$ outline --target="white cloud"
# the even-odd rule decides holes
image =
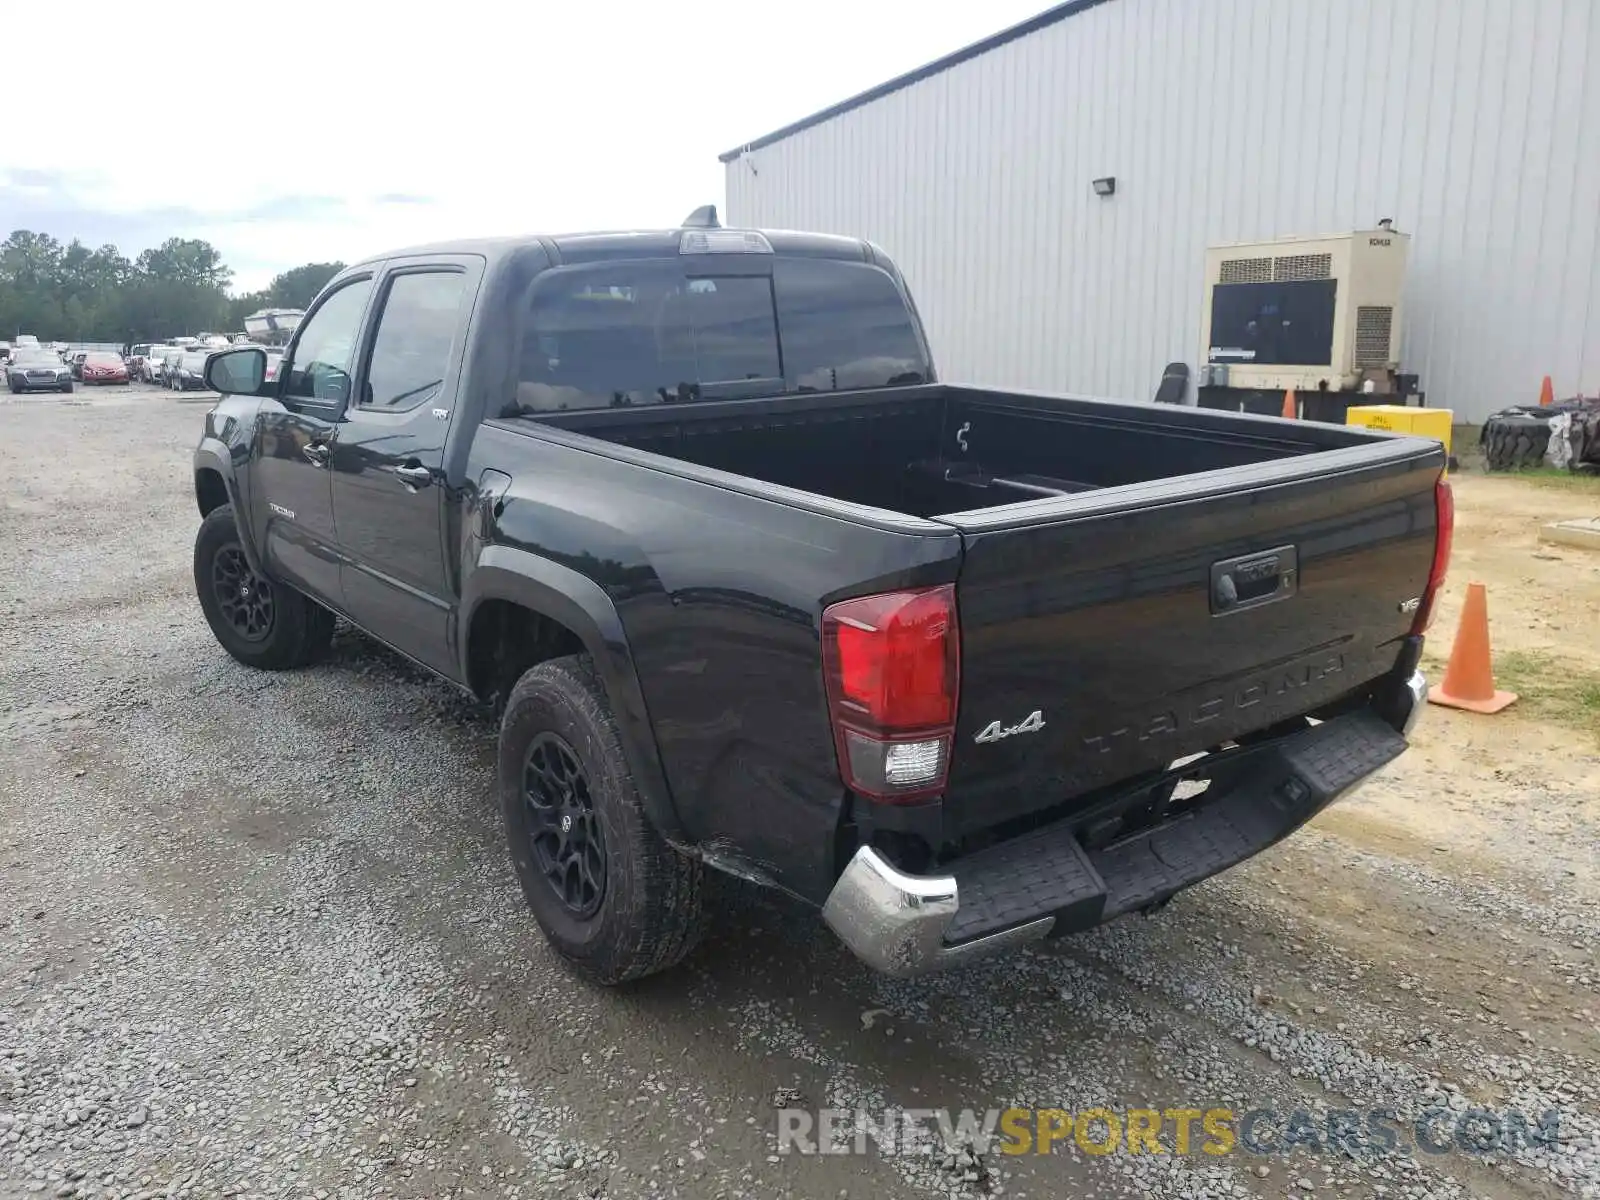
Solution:
[[[698,204],[722,200],[720,153],[1042,9],[1043,0],[1002,0],[938,10],[919,4],[837,0],[767,6],[746,3],[501,5],[479,0],[393,6],[338,0],[286,0],[227,8],[186,0],[142,4],[65,0],[52,6],[45,55],[9,54],[0,90],[42,127],[36,137],[7,137],[6,167],[54,177],[50,186],[0,191],[0,236],[26,219],[59,237],[116,241],[129,256],[167,235],[200,236],[217,245],[245,288],[300,262],[355,257],[434,238],[673,224]],[[91,70],[73,66],[78,44],[93,44]],[[118,59],[141,45],[147,52],[143,65]],[[176,72],[162,69],[169,52],[186,59]]]

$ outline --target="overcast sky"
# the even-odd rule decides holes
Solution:
[[[1036,13],[1050,0],[1004,0],[935,6],[904,0],[816,0],[778,5],[711,0],[670,3],[377,3],[348,0],[270,0],[227,7],[176,0],[145,4],[59,0],[36,31],[9,26],[1,89],[10,114],[0,166],[0,237],[19,227],[119,248],[130,257],[172,235],[207,238],[235,271],[235,290],[257,289],[280,270],[309,261],[344,260],[432,238],[676,224],[694,206],[724,199],[720,153]]]

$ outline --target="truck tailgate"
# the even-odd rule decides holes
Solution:
[[[941,517],[961,530],[966,548],[956,590],[962,637],[960,708],[945,803],[946,833],[954,837],[1081,796],[1327,705],[1391,669],[1428,581],[1436,534],[1435,489],[1445,458],[1437,442],[1399,438],[1247,466]]]

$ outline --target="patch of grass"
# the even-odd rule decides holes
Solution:
[[[1509,651],[1498,656],[1495,665],[1497,686],[1519,693],[1519,706],[1540,717],[1586,731],[1600,738],[1600,674],[1573,666],[1552,653],[1540,651]]]
[[[1542,467],[1516,471],[1492,473],[1490,477],[1507,478],[1525,481],[1536,486],[1585,494],[1600,495],[1600,474],[1587,474]]]

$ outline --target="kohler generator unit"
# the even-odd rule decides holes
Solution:
[[[1390,396],[1392,403],[1415,391],[1415,378],[1400,375],[1398,356],[1402,323],[1402,300],[1409,235],[1384,227],[1343,234],[1219,246],[1208,249],[1198,396],[1203,406],[1276,413],[1288,388],[1301,397],[1307,418],[1343,422],[1345,409],[1362,394]]]

